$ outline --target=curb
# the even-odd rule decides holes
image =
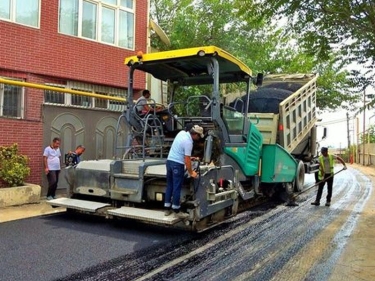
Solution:
[[[29,204],[14,206],[4,207],[0,208],[0,223],[29,218],[47,215],[54,214],[66,211],[66,208],[60,207],[55,208],[46,203],[46,200],[40,200],[40,203]]]

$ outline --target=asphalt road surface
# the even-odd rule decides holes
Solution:
[[[266,204],[240,214],[228,222],[206,232],[198,234],[128,222],[120,226],[106,220],[83,216],[72,216],[65,214],[34,218],[0,224],[0,280],[142,280],[325,280],[329,279],[357,222],[358,216],[369,196],[372,184],[368,178],[356,170],[350,169],[335,176],[333,198],[331,207],[325,207],[324,203],[319,207],[309,205],[315,198],[315,189],[300,195],[298,199],[299,207],[287,207],[277,202]]]

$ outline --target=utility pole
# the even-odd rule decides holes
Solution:
[[[367,131],[368,135],[368,153],[369,151],[368,156],[368,165],[372,165],[372,156],[370,154],[370,146],[372,135],[370,135],[370,128],[372,129],[371,132],[373,132],[373,127],[371,127],[371,120],[375,115],[373,115],[369,117],[369,123],[368,121],[369,127]]]
[[[352,148],[352,152],[353,162],[358,163],[357,157],[358,153],[358,150],[356,150],[358,146],[358,144],[356,144],[355,139],[355,132],[356,134],[354,120],[353,118],[353,131]]]
[[[366,134],[365,129],[365,124],[366,120],[365,119],[366,103],[366,89],[364,89],[363,96],[363,137],[362,135],[363,140],[362,142],[363,148],[362,153],[363,151],[363,164],[365,167],[365,132]]]
[[[349,123],[350,119],[349,118],[349,114],[348,112],[346,113],[347,119],[347,133],[348,145],[348,149],[350,149],[350,144],[351,146],[350,140],[350,136]]]
[[[349,122],[349,114],[348,112],[346,113],[347,119],[347,131],[348,147],[348,161],[349,163],[351,158],[349,157],[351,156],[350,153],[350,137]]]
[[[357,143],[357,159],[356,163],[360,163],[360,159],[359,146],[359,142],[360,130],[359,123],[359,119],[357,116],[356,121],[356,126],[357,140],[356,145]]]

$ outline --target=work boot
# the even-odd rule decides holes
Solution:
[[[316,201],[315,201],[310,204],[312,205],[319,206],[320,204],[320,202]]]
[[[181,219],[184,219],[190,216],[189,215],[188,213],[178,212],[174,214],[176,215],[175,216]]]
[[[171,215],[172,214],[172,210],[168,209],[166,211],[165,209],[164,215],[167,216]]]
[[[326,202],[325,206],[329,206],[328,207],[330,206],[330,202]]]

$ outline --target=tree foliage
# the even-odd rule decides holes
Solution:
[[[370,126],[365,133],[360,135],[360,143],[375,143],[375,127],[374,125],[370,125]]]
[[[362,97],[354,89],[356,88],[354,83],[352,79],[348,79],[349,73],[348,71],[343,70],[343,68],[335,62],[335,59],[331,59],[324,62],[319,63],[315,69],[317,73],[321,74],[318,80],[319,90],[317,94],[317,103],[319,108],[322,109],[335,110],[339,108],[342,108],[352,112],[355,111],[355,103]]]
[[[174,49],[207,45],[213,45],[223,48],[239,58],[252,69],[254,73],[261,72],[265,74],[270,73],[308,73],[315,72],[320,74],[317,102],[319,108],[335,110],[345,104],[349,106],[358,97],[349,90],[353,85],[348,78],[348,72],[342,69],[342,65],[336,63],[337,59],[336,53],[329,53],[323,61],[320,56],[310,50],[295,33],[286,33],[286,28],[278,26],[278,21],[271,21],[271,12],[269,17],[264,16],[259,3],[255,5],[252,1],[222,0],[198,0],[194,1],[178,0],[151,0],[151,16],[162,28],[170,38],[171,46],[167,46],[159,40],[157,36],[153,36],[151,42],[153,47],[160,50]]]
[[[30,168],[28,167],[29,157],[19,154],[18,150],[18,146],[16,143],[10,146],[0,146],[0,183],[4,182],[7,187],[22,186],[26,177],[30,175]]]
[[[255,21],[270,22],[274,20],[282,19],[287,22],[285,31],[289,34],[298,34],[298,43],[307,53],[317,57],[321,61],[325,61],[331,58],[332,54],[336,54],[336,59],[353,68],[358,67],[363,71],[354,71],[351,73],[354,83],[361,91],[369,85],[375,83],[373,77],[374,73],[373,68],[375,56],[375,6],[374,1],[370,0],[297,0],[269,0],[265,1],[243,0],[237,0],[235,5],[239,7],[241,14],[246,14],[250,10],[255,11],[256,17],[252,17],[248,18],[249,22]]]

